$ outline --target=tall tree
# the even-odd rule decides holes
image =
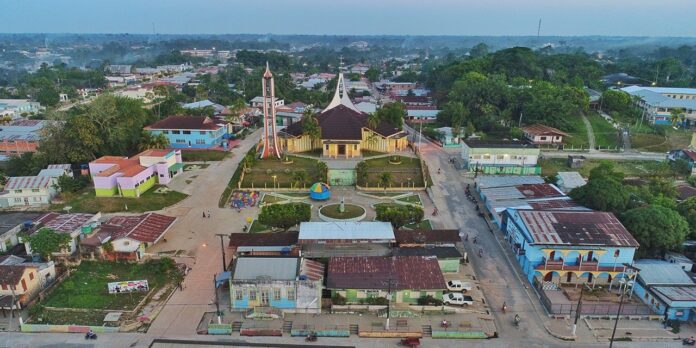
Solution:
[[[45,259],[50,259],[52,253],[55,253],[68,248],[71,240],[70,234],[60,233],[48,228],[43,228],[31,235],[21,237],[29,243],[31,252],[39,255]]]
[[[689,233],[689,225],[685,219],[674,210],[658,205],[651,205],[632,209],[626,212],[623,216],[623,222],[626,227],[640,244],[638,251],[640,254],[650,256],[660,256],[667,251],[680,249],[682,244]]]

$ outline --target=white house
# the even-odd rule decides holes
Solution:
[[[250,101],[252,107],[260,108],[263,107],[263,97],[261,96],[257,96]],[[276,107],[283,106],[285,103],[283,99],[275,98],[274,99],[274,103]]]
[[[25,176],[23,177],[10,177],[5,187],[4,191],[0,192],[0,207],[29,206],[45,204],[49,204],[57,193],[57,189],[53,186],[56,182],[56,178],[49,176]]]
[[[102,213],[92,214],[79,213],[61,214],[52,212],[43,215],[34,221],[34,233],[43,228],[51,229],[58,233],[69,234],[71,238],[68,248],[64,249],[59,252],[53,253],[54,256],[68,256],[74,254],[77,250],[80,234],[92,229],[87,227],[93,227],[97,225]],[[33,254],[30,243],[25,243],[26,254]]]
[[[688,272],[691,272],[694,264],[694,262],[683,254],[672,252],[667,252],[665,255],[665,260],[671,263],[679,265],[682,269]]]

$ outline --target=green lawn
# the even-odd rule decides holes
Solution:
[[[62,204],[57,204],[51,205],[50,209],[62,211],[64,207],[68,206],[72,207],[71,212],[76,212],[95,213],[100,212],[104,213],[119,212],[142,212],[159,210],[179,202],[189,196],[183,193],[171,190],[163,193],[156,193],[157,189],[161,186],[156,185],[143,194],[138,198],[112,197],[96,197],[93,188],[87,188],[75,194],[65,194],[66,202]]]
[[[589,172],[600,164],[604,160],[592,159],[586,159],[582,168],[572,169],[567,166],[567,159],[554,158],[552,159],[548,159],[538,160],[542,168],[542,176],[555,176],[560,171],[577,171],[582,175],[586,177],[589,176]],[[658,166],[659,162],[655,161],[625,160],[612,160],[615,169],[620,172],[624,173],[626,177],[645,177],[654,175],[654,171]]]
[[[109,294],[107,284],[111,282],[133,280],[147,280],[150,288],[156,290],[173,281],[177,271],[170,259],[152,260],[143,263],[109,262],[83,261],[73,274],[61,283],[41,304],[45,306],[67,308],[73,308],[127,310],[131,310],[146,296],[147,292],[116,294]]]
[[[42,309],[37,312],[33,313],[28,323],[33,324],[73,325],[109,326],[115,326],[116,323],[106,323],[102,321],[106,315],[106,313],[100,311],[80,312],[79,313],[70,311],[51,311]]]
[[[257,233],[266,232],[270,230],[270,227],[263,225],[256,220],[254,220],[251,225],[249,229],[249,233]]]
[[[368,166],[367,171],[367,181],[369,187],[377,187],[380,183],[380,177],[382,173],[388,172],[392,175],[390,187],[407,187],[409,184],[418,187],[424,187],[424,182],[420,160],[417,158],[398,156],[401,160],[401,164],[392,164],[388,162],[395,156],[391,156],[374,159],[365,160]]]
[[[413,224],[409,224],[404,226],[405,228],[412,229],[417,230],[415,229],[422,230],[432,230],[433,228],[430,220],[426,219],[425,219],[420,222],[421,223]]]
[[[204,150],[182,150],[182,160],[185,162],[197,162],[216,161],[220,161],[230,156],[232,154],[226,151]]]
[[[308,188],[314,183],[321,180],[321,175],[318,169],[319,161],[312,159],[290,156],[286,156],[293,162],[287,165],[277,158],[258,160],[250,170],[249,172],[245,172],[242,184],[242,188],[272,188],[274,184],[274,175],[275,177],[275,184],[277,188],[290,188],[294,182],[293,173],[297,171],[303,171],[307,174],[304,183],[300,188],[304,187]]]
[[[261,203],[275,203],[280,202],[286,200],[284,199],[273,195],[265,194],[262,200],[261,199]]]
[[[618,132],[612,125],[597,113],[589,113],[587,116],[592,126],[595,139],[596,146],[603,148],[611,147],[612,148],[618,146],[619,137]]]
[[[580,116],[574,116],[567,119],[571,123],[573,127],[573,131],[569,132],[570,137],[566,137],[563,139],[567,148],[586,148],[589,146],[587,134],[587,129],[585,124]]]
[[[631,127],[631,142],[632,148],[643,151],[656,152],[667,152],[671,150],[687,148],[690,144],[692,132],[679,129],[678,131],[669,126],[656,126],[660,129],[645,126],[639,127],[635,126]],[[664,132],[664,135],[659,134]]]
[[[344,204],[344,212],[339,212],[339,203],[334,205],[326,206],[320,210],[323,215],[330,218],[339,219],[347,219],[354,218],[360,216],[365,213],[365,209],[357,205],[349,204]]]
[[[399,201],[415,204],[422,206],[422,202],[419,195],[417,194],[413,194],[415,195],[410,195],[402,198],[396,199]]]

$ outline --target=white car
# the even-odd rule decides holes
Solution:
[[[467,296],[460,293],[448,293],[444,295],[443,296],[443,303],[447,305],[461,305],[459,306],[468,305],[473,305],[473,299],[471,296]]]
[[[463,282],[459,280],[451,280],[447,282],[447,289],[450,291],[457,292],[470,291],[472,288],[472,284],[468,282]]]

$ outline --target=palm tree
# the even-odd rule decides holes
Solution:
[[[369,128],[373,130],[377,128],[379,124],[380,119],[377,113],[373,113],[369,115],[367,119],[367,124]]]
[[[675,108],[670,110],[670,119],[673,126],[677,126],[678,127],[681,123],[682,125],[682,119],[684,115],[685,110],[682,108]]]
[[[380,175],[379,180],[380,184],[384,186],[384,187],[385,192],[388,186],[391,182],[392,178],[392,174],[388,172],[385,172]]]
[[[312,145],[313,147],[317,140],[321,138],[321,128],[319,124],[318,120],[315,115],[312,114],[310,110],[309,112],[306,111],[302,121],[303,123],[303,134],[308,135],[312,141]]]
[[[153,136],[149,131],[143,131],[142,134],[141,139],[138,145],[139,150],[144,151],[150,149],[166,149],[170,144],[168,138],[162,134],[158,134],[157,136]]]
[[[304,183],[307,177],[307,173],[305,171],[299,170],[294,172],[293,173],[293,177],[294,185],[295,183],[298,189],[302,183]]]

